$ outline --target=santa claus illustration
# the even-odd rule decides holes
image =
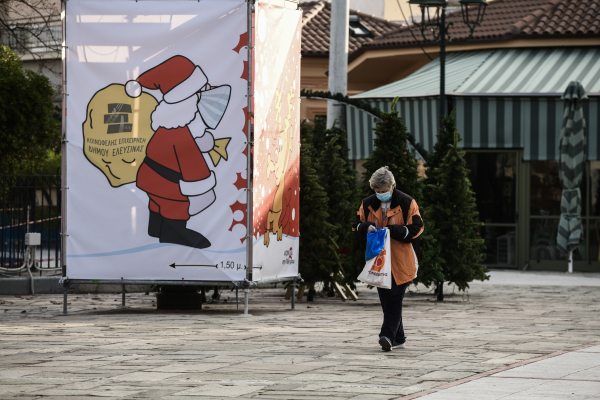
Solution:
[[[170,243],[197,248],[206,248],[211,245],[210,241],[200,233],[187,228],[187,222],[191,216],[201,213],[216,201],[215,189],[217,182],[215,172],[210,169],[202,153],[211,152],[212,161],[216,165],[220,158],[217,153],[227,160],[226,149],[229,139],[218,140],[217,146],[210,130],[217,127],[225,113],[232,89],[227,85],[211,87],[206,76],[200,67],[193,64],[188,58],[177,55],[143,73],[136,80],[127,82],[126,91],[130,97],[139,97],[143,90],[160,90],[162,97],[151,116],[154,133],[147,147],[146,156],[137,174],[137,186],[148,194],[150,211],[148,234],[159,239],[160,243]]]

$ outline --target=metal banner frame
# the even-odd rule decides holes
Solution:
[[[61,144],[62,160],[61,169],[62,179],[61,192],[62,196],[61,247],[62,254],[61,261],[62,276],[60,282],[64,287],[63,306],[63,315],[68,315],[67,303],[70,284],[122,285],[122,306],[125,307],[125,285],[153,285],[235,287],[237,291],[241,287],[244,292],[244,307],[243,316],[249,316],[249,288],[260,283],[271,283],[290,282],[293,289],[291,310],[295,310],[295,289],[298,283],[302,282],[301,276],[256,281],[252,281],[253,243],[252,229],[253,223],[252,219],[253,183],[252,175],[253,167],[253,153],[252,149],[254,136],[252,107],[253,103],[253,82],[252,78],[253,62],[253,25],[254,11],[256,0],[246,0],[247,6],[247,27],[248,37],[247,50],[248,66],[247,111],[246,120],[247,140],[246,144],[247,158],[247,181],[246,194],[247,204],[246,209],[247,215],[246,244],[246,278],[242,281],[163,280],[133,280],[123,279],[119,280],[109,279],[69,279],[67,272],[66,253],[66,238],[68,234],[67,213],[68,192],[67,171],[67,120],[66,97],[68,96],[66,55],[68,47],[66,37],[66,10],[68,0],[61,0],[62,52],[62,111]],[[290,9],[300,9],[298,0],[271,0],[269,3]]]

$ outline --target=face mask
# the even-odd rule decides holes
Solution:
[[[382,194],[377,193],[376,195],[379,200],[383,202],[386,202],[390,200],[392,196],[391,192],[387,192]]]

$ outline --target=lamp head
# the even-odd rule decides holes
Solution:
[[[466,25],[468,25],[472,32],[476,27],[481,25],[484,16],[485,10],[488,4],[486,0],[459,0],[461,6],[463,21]]]

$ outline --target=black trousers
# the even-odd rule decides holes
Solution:
[[[406,289],[410,282],[405,283],[401,285],[397,285],[392,275],[392,289],[387,289],[377,288],[384,315],[383,323],[381,328],[380,337],[386,337],[391,340],[394,344],[401,344],[405,343],[406,339],[404,332],[402,320],[402,305],[403,299]]]

